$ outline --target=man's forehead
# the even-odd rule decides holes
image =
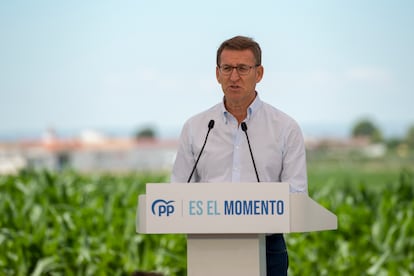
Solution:
[[[254,56],[251,50],[249,49],[244,50],[240,50],[224,49],[221,54],[221,60],[222,64],[223,62],[242,61],[250,62],[254,61]]]

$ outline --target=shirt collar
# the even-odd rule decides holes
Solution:
[[[257,111],[260,107],[262,105],[262,101],[260,98],[258,93],[256,91],[256,96],[254,100],[248,108],[247,111],[247,116],[246,121],[249,121],[252,116],[257,113]],[[228,112],[225,106],[224,101],[224,96],[221,105],[222,115],[223,121],[226,125],[228,122],[230,114],[231,115],[229,111]]]

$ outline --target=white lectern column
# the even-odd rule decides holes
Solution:
[[[233,235],[227,234],[204,235],[202,234],[192,234],[187,236],[187,267],[189,276],[209,276],[213,275],[238,276],[266,276],[266,263],[265,236],[262,234],[237,234]]]

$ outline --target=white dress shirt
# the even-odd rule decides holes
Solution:
[[[180,137],[178,150],[171,177],[171,183],[186,182],[196,161],[204,142],[208,129],[209,120],[215,120],[214,126],[210,131],[206,145],[193,176],[190,182],[257,182],[256,176],[246,137],[234,116],[227,111],[223,101],[209,109],[192,117],[184,125]],[[258,94],[248,109],[247,116],[244,121],[247,125],[247,130],[260,182],[286,182],[290,184],[290,192],[307,193],[307,180],[306,157],[303,135],[296,121],[276,108],[262,101]]]

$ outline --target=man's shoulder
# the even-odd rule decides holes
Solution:
[[[266,102],[263,102],[262,109],[264,113],[265,114],[273,120],[278,122],[280,126],[280,124],[288,126],[292,126],[297,127],[299,126],[297,122],[292,116],[271,104]]]
[[[220,114],[222,109],[222,103],[218,103],[213,106],[192,116],[188,119],[186,123],[189,124],[196,124],[200,123],[204,121],[216,120]]]
[[[276,116],[285,118],[290,120],[294,120],[292,116],[288,114],[284,111],[267,102],[263,102],[263,111],[269,114]]]

